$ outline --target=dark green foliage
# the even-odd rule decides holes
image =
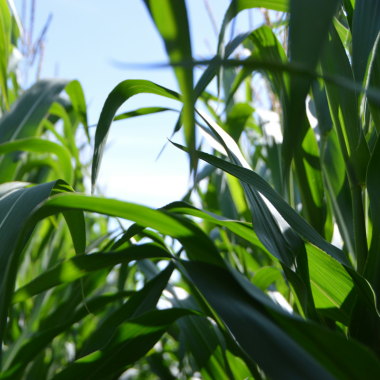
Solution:
[[[375,379],[380,372],[380,324],[378,307],[380,287],[380,144],[377,138],[380,130],[380,91],[379,8],[377,1],[328,1],[232,0],[221,26],[216,54],[195,84],[186,1],[145,0],[146,7],[161,36],[178,81],[181,94],[146,80],[125,80],[115,87],[105,102],[96,128],[91,181],[93,193],[112,122],[175,109],[150,105],[115,116],[118,108],[136,94],[149,93],[178,101],[184,105],[173,131],[183,130],[187,147],[173,142],[169,149],[179,148],[189,155],[195,182],[184,199],[156,209],[84,193],[89,167],[80,161],[81,151],[91,144],[84,93],[78,81],[42,80],[22,92],[8,68],[9,53],[18,46],[19,30],[6,1],[0,0],[0,139],[0,332],[2,348],[0,380],[96,379],[117,380],[127,371],[131,379],[190,379],[200,373],[203,379],[227,380],[254,379]],[[240,12],[259,6],[279,13],[274,23],[274,13],[266,13],[266,25],[226,40],[226,30]],[[211,147],[211,155],[195,148],[197,124]],[[127,230],[108,231],[109,219],[120,218],[134,222]],[[243,61],[235,51],[241,45],[250,52]],[[255,78],[265,80],[265,88],[256,93]],[[214,95],[208,85],[216,77],[219,90]],[[83,126],[86,141],[78,142],[78,127]],[[197,171],[198,160],[208,163]],[[265,106],[257,97],[268,97]]]

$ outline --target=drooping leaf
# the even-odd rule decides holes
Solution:
[[[267,374],[274,379],[281,379],[285,378],[294,379],[335,379],[354,379],[371,378],[378,370],[380,363],[367,349],[355,342],[349,341],[341,334],[330,332],[290,314],[263,299],[262,292],[247,281],[239,274],[234,275],[223,269],[214,270],[212,266],[194,262],[181,262],[188,274],[213,308],[220,315],[239,343]],[[250,329],[244,328],[241,322],[242,318],[250,325]],[[224,298],[217,296],[223,288]]]
[[[94,192],[94,188],[99,171],[102,158],[108,135],[111,124],[119,107],[131,97],[143,93],[155,94],[176,100],[180,100],[180,94],[146,80],[127,80],[118,84],[110,93],[103,107],[96,130],[94,151],[92,169],[92,192]]]
[[[56,155],[59,159],[58,163],[61,168],[62,176],[67,183],[72,183],[72,177],[71,156],[69,151],[65,147],[51,141],[36,137],[28,137],[30,138],[25,138],[7,142],[0,144],[0,155],[18,151],[25,151],[39,153],[52,153]]]
[[[352,268],[345,254],[339,249],[326,241],[293,209],[276,193],[268,183],[252,170],[240,167],[203,152],[197,151],[198,157],[215,166],[235,176],[241,180],[254,187],[258,192],[262,193],[277,210],[290,226],[311,243],[315,245],[323,251],[330,255],[332,259],[341,263],[344,269],[348,272],[355,284],[358,293],[372,310],[377,314],[376,298],[373,290],[367,281]],[[173,144],[181,149],[187,149],[177,144]]]
[[[308,256],[309,271],[313,295],[318,311],[332,319],[339,321],[347,326],[356,295],[356,291],[354,287],[353,281],[345,269],[340,263],[312,244],[306,243],[306,249]],[[255,245],[265,252],[271,255],[262,244],[257,237],[250,224],[238,221],[234,221],[207,211],[200,210],[183,202],[174,202],[164,207],[173,212],[188,214],[227,228],[231,231]]]
[[[308,269],[307,257],[306,252],[302,238],[292,229],[277,211],[269,207],[266,199],[254,188],[250,186],[245,182],[241,182],[246,197],[252,213],[252,226],[258,237],[262,243],[281,263],[288,279],[292,287],[298,302],[303,311],[308,317],[318,321],[319,319],[316,313],[311,291]],[[240,167],[251,170],[249,165],[243,156],[234,140],[210,118],[205,114],[197,111],[202,118],[216,135],[219,141],[227,152],[232,162]]]

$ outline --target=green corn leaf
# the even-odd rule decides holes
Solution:
[[[12,297],[19,256],[32,233],[36,223],[25,223],[32,214],[33,210],[53,193],[65,191],[73,191],[64,181],[59,180],[52,182],[22,189],[19,183],[13,184],[4,184],[0,185],[3,195],[0,201],[0,215],[1,219],[0,230],[0,237],[3,244],[3,249],[0,256],[1,264],[0,274],[1,282],[0,313],[0,341],[2,341],[6,322],[8,307]]]
[[[327,330],[303,320],[284,311],[272,303],[265,300],[261,291],[236,272],[229,272],[221,268],[217,268],[207,264],[194,262],[180,262],[205,298],[224,321],[242,347],[272,379],[335,379],[370,379],[379,369],[380,363],[370,351],[356,342],[348,341],[345,336]],[[250,329],[246,329],[241,322],[242,318],[250,325]],[[219,296],[223,290],[224,298]]]
[[[170,108],[162,107],[144,107],[136,110],[123,113],[116,116],[113,120],[115,121],[122,120],[134,117],[142,116],[147,115],[164,112],[167,111],[175,111],[176,113],[176,110]]]
[[[7,109],[9,110],[8,88],[7,81],[7,76],[8,60],[11,46],[10,45],[11,19],[11,15],[9,10],[8,5],[6,0],[1,0],[0,3],[0,83],[1,93],[4,99],[5,104]]]
[[[239,221],[229,219],[220,215],[218,215],[208,211],[195,208],[195,207],[184,202],[172,202],[163,208],[175,213],[190,215],[206,220],[218,225],[226,227],[226,228],[254,244],[256,246],[265,251],[267,250],[257,237],[255,233],[252,229],[251,224]]]
[[[364,81],[370,57],[376,40],[380,31],[380,3],[375,0],[355,0],[355,11],[353,17],[352,42],[352,66],[355,80],[361,84]]]
[[[212,327],[206,319],[192,316],[181,318],[177,323],[180,329],[182,338],[187,348],[189,349],[197,364],[203,377],[208,378],[217,378],[223,380],[229,380],[234,378],[231,374],[231,367],[236,359],[227,361],[226,357],[223,353],[226,349],[222,342],[227,343],[228,349],[242,357],[241,351],[236,350],[236,341],[231,339],[226,342],[224,338],[219,336],[218,330]],[[184,299],[179,299],[173,286],[169,283],[166,290],[173,296],[169,299],[174,308],[181,308],[198,310],[199,306],[192,295],[190,295]],[[137,263],[147,278],[151,278],[159,273],[157,268],[150,260],[143,260]],[[259,376],[256,369],[256,365],[251,363],[249,359],[244,356],[246,364],[255,376]]]
[[[3,280],[8,260],[11,253],[14,248],[17,238],[22,228],[24,222],[28,217],[36,206],[49,197],[57,181],[49,183],[25,188],[28,184],[22,183],[8,183],[0,185],[0,192],[1,196],[0,203],[0,216],[1,220],[0,227],[0,237],[2,242],[3,248],[0,255],[0,278]]]
[[[174,265],[169,264],[166,269],[161,272],[147,283],[143,288],[130,297],[128,301],[107,317],[102,320],[97,329],[89,338],[84,345],[80,353],[79,358],[86,356],[91,353],[100,349],[105,346],[109,339],[113,334],[119,325],[129,319],[138,317],[140,315],[150,310],[155,308],[158,301],[163,291],[167,285],[171,275],[174,269]]]
[[[353,23],[353,16],[355,5],[356,0],[343,0],[344,8],[347,14],[347,20],[351,31],[352,31]]]
[[[295,139],[285,139],[281,147],[283,157],[285,156],[290,157],[291,152],[293,152],[296,172],[302,199],[304,214],[309,223],[324,237],[324,228],[326,211],[323,201],[324,196],[322,176],[319,160],[319,155],[318,146],[313,132],[307,120],[304,106],[303,109],[304,116],[302,123],[299,127],[298,135],[301,136],[298,142],[301,145],[295,149]],[[255,47],[252,54],[246,61],[260,60],[277,64],[286,64],[288,60],[282,46],[273,32],[268,26],[262,26],[251,33],[250,38]],[[264,68],[263,72],[267,77],[271,85],[274,92],[281,101],[283,109],[285,113],[285,117],[290,106],[289,102],[290,90],[289,76],[283,72]],[[255,69],[252,67],[243,67],[237,76],[232,87],[231,93],[237,90],[242,81]],[[284,136],[289,136],[292,132],[285,122],[284,129]],[[283,168],[289,168],[290,162],[286,161]],[[283,173],[278,177],[282,177]]]
[[[80,121],[83,125],[86,134],[89,142],[90,138],[88,129],[87,112],[87,108],[84,94],[83,89],[78,80],[73,80],[66,86],[65,91],[69,96],[73,107],[78,116]]]
[[[327,138],[323,162],[323,168],[326,187],[331,199],[334,215],[344,242],[347,247],[349,252],[355,253],[353,220],[352,201],[349,183],[345,169],[344,160],[341,152],[336,131],[331,129],[328,139]]]
[[[249,36],[250,41],[254,44],[254,49],[250,57],[248,57],[245,61],[261,60],[267,62],[283,63],[286,64],[288,60],[282,46],[269,26],[264,25],[252,32]],[[273,70],[265,70],[265,68],[261,70],[268,78],[279,98],[281,98],[281,94],[289,88],[289,80],[288,76],[281,72]],[[255,68],[242,66],[244,67],[239,72],[236,77],[230,91],[229,96],[226,101],[226,104],[228,104],[233,95],[246,77],[250,75]]]
[[[335,127],[337,132],[342,153],[346,163],[349,178],[351,182],[351,186],[361,185],[365,185],[366,177],[366,171],[369,159],[369,153],[367,144],[360,126],[358,107],[358,100],[355,93],[347,91],[332,83],[326,82],[325,85],[330,108]],[[330,31],[330,36],[322,57],[321,63],[323,74],[338,75],[353,80],[353,76],[347,55],[336,31],[332,28]]]
[[[312,244],[306,243],[306,248],[308,259],[310,278],[314,300],[318,311],[332,319],[337,320],[347,326],[357,293],[352,279],[344,268],[340,263]],[[184,202],[174,202],[164,207],[173,212],[191,215],[227,228],[232,232],[250,242],[271,256],[271,254],[262,244],[257,237],[250,224],[238,221],[234,221],[212,213],[208,211],[200,210]]]
[[[317,79],[312,82],[311,89],[315,107],[316,115],[317,120],[318,118],[318,125],[320,132],[322,138],[327,138],[330,132],[333,127],[333,123],[331,117],[327,98],[325,88],[323,81]]]
[[[333,23],[338,33],[343,44],[346,45],[346,43],[349,33],[350,33],[348,29],[337,20],[335,16],[333,19]]]
[[[339,322],[346,326],[349,325],[350,318],[358,292],[355,287],[353,279],[341,264],[322,251],[312,244],[306,244],[306,248],[308,257],[310,279],[313,296],[316,307],[319,313],[331,319]]]
[[[99,171],[101,162],[109,131],[112,122],[119,107],[131,97],[143,93],[147,93],[154,94],[176,100],[180,100],[180,94],[146,80],[127,80],[118,84],[110,93],[103,107],[96,130],[92,169],[92,192],[94,192],[94,188]]]
[[[175,63],[183,61],[192,62],[192,53],[187,13],[186,5],[184,0],[144,0],[145,3],[160,34],[164,41],[167,53],[171,63]],[[174,69],[182,95],[184,107],[181,113],[185,137],[187,144],[190,148],[190,158],[191,166],[196,172],[197,166],[197,161],[193,155],[193,151],[195,151],[196,137],[194,109],[195,99],[193,89],[193,68],[177,66]]]
[[[63,213],[65,219],[70,231],[76,253],[77,254],[83,254],[86,250],[86,227],[84,215],[82,211],[78,210],[74,210],[72,211],[68,211]]]
[[[108,304],[116,301],[129,295],[129,292],[120,292],[115,294],[105,294],[86,301],[86,305],[80,306],[65,322],[38,332],[25,340],[19,349],[9,360],[9,365],[5,364],[2,372],[0,375],[0,379],[16,379],[22,376],[22,374],[29,362],[33,360],[38,354],[44,348],[57,336],[88,315],[88,310],[91,310],[91,314],[96,314],[102,311]]]
[[[288,12],[290,0],[235,0],[231,2],[231,3],[225,14],[222,24],[221,29],[219,36],[219,49],[221,49],[221,46],[224,42],[226,29],[230,23],[238,14],[244,10],[254,8],[264,8],[282,12]]]
[[[248,9],[261,7],[273,10],[284,12],[288,12],[290,4],[290,0],[233,0],[230,5],[225,14],[221,27],[218,40],[218,57],[222,59],[226,58],[225,38],[226,30],[229,25],[234,18],[242,11]],[[221,85],[223,74],[223,68],[221,67],[218,73],[218,92],[219,94],[220,83]]]
[[[366,88],[373,88],[380,89],[380,46],[379,48],[380,40],[380,32],[379,32],[373,48],[371,60],[369,64]],[[374,104],[371,100],[368,100],[369,107],[376,129],[378,135],[380,132],[380,112],[379,107]]]
[[[358,293],[372,310],[378,314],[376,303],[375,293],[367,281],[352,268],[345,254],[340,250],[323,239],[290,205],[285,202],[281,196],[276,193],[268,183],[252,170],[240,167],[203,152],[197,151],[198,157],[207,162],[221,169],[245,182],[250,185],[265,196],[271,204],[272,204],[291,227],[307,240],[329,255],[332,259],[342,264],[344,269],[348,272],[354,283]],[[186,149],[178,144],[172,143],[180,149]]]
[[[264,291],[265,290],[274,282],[279,278],[282,277],[281,271],[277,268],[264,266],[255,272],[254,276],[251,281],[256,286],[260,289]]]
[[[367,187],[370,200],[370,204],[372,223],[372,237],[370,245],[368,257],[364,272],[364,276],[372,286],[379,302],[378,296],[380,289],[380,280],[378,274],[380,266],[380,204],[378,195],[380,190],[380,169],[379,165],[380,153],[380,141],[378,138],[369,163],[367,174]],[[377,316],[362,300],[357,300],[350,324],[350,335],[370,347],[376,352],[379,342],[379,334],[380,332],[378,324]]]
[[[246,197],[251,209],[252,217],[252,225],[254,230],[262,243],[281,263],[288,279],[291,284],[300,306],[305,314],[318,321],[318,317],[316,313],[311,291],[308,269],[307,257],[304,243],[300,236],[296,233],[290,227],[276,211],[269,209],[265,200],[257,190],[250,186],[245,182],[241,182]],[[248,164],[241,153],[238,146],[229,135],[206,115],[197,111],[210,128],[215,134],[232,161],[237,165],[251,170]]]
[[[324,43],[333,20],[333,16],[337,9],[339,0],[308,1],[296,0],[291,0],[290,5],[290,10],[291,14],[289,28],[289,41],[291,61],[301,63],[310,69],[314,70],[320,57]],[[295,114],[305,109],[305,99],[309,89],[310,83],[310,78],[296,76],[292,76],[290,94],[291,109],[287,110],[290,114],[289,122],[291,121],[295,122],[300,117]],[[290,125],[289,130],[295,132],[298,124]],[[291,139],[295,138],[296,134],[292,133],[289,137]]]
[[[361,275],[364,269],[368,251],[364,219],[364,214],[361,195],[361,190],[366,184],[366,172],[370,155],[368,146],[361,125],[359,115],[358,99],[355,93],[345,91],[331,83],[326,83],[326,90],[332,116],[337,133],[341,150],[345,163],[351,189],[351,193],[353,200],[353,208],[355,239],[355,251],[358,271]],[[321,62],[322,69],[323,73],[338,74],[347,78],[354,79],[349,61],[344,48],[334,28],[331,28],[329,38]]]
[[[41,80],[35,84],[21,95],[12,105],[10,111],[3,116],[0,122],[0,143],[6,142],[29,137],[34,137],[41,121],[45,116],[53,102],[57,99],[59,94],[70,81],[54,79],[55,80]],[[14,173],[17,167],[17,152],[9,155],[0,157],[0,182],[7,182],[12,181]]]
[[[151,311],[141,316],[126,322],[119,327],[104,348],[76,361],[69,365],[56,375],[52,379],[57,380],[71,379],[76,376],[84,380],[97,379],[105,379],[116,372],[125,369],[147,353],[174,322],[179,318],[190,315],[200,314],[188,309],[172,309]]]
[[[76,309],[81,307],[80,305],[85,297],[90,294],[106,281],[107,275],[111,272],[109,267],[106,269],[93,272],[87,275],[83,280],[78,280],[70,286],[71,294],[70,298],[64,302],[62,302],[57,306],[53,312],[51,312],[46,316],[41,318],[40,327],[40,331],[45,330],[57,325],[61,325],[69,320],[74,313]],[[67,287],[60,287],[53,290],[52,294],[56,295],[57,299],[61,299],[63,294],[67,292],[69,288]],[[119,293],[122,298],[122,293],[127,297],[135,293],[133,291],[124,291],[120,290]]]
[[[118,252],[96,253],[88,255],[79,255],[72,258],[68,259],[48,270],[32,281],[16,291],[13,296],[12,303],[20,302],[32,296],[40,293],[58,285],[72,282],[87,275],[88,273],[105,268],[114,266],[121,263],[128,263],[134,260],[149,258],[162,258],[170,259],[171,255],[168,251],[155,244],[146,244],[142,245],[133,245],[125,249]]]
[[[225,266],[224,262],[212,242],[203,232],[199,227],[189,220],[180,216],[163,211],[157,211],[144,206],[115,200],[95,197],[91,197],[78,194],[64,193],[51,198],[41,206],[39,210],[33,215],[33,221],[36,221],[59,212],[71,210],[81,210],[89,212],[93,212],[122,218],[134,221],[140,225],[152,228],[165,235],[168,235],[179,240],[186,250],[189,258],[204,261],[210,262],[216,265]]]
[[[59,165],[61,169],[62,176],[67,183],[72,183],[72,178],[73,176],[71,164],[71,156],[69,151],[65,147],[51,141],[36,137],[30,137],[7,142],[0,144],[0,155],[3,154],[4,155],[8,153],[20,151],[24,151],[38,153],[50,153],[54,154],[58,157],[59,161]]]
[[[238,141],[243,130],[248,120],[253,114],[254,110],[249,104],[245,103],[238,103],[234,104],[227,116],[227,119],[224,125],[224,128],[229,135],[237,142]]]
[[[264,314],[263,305],[274,308],[280,313],[285,313],[266,297],[259,289],[254,287],[256,294],[262,302],[256,300],[254,304],[229,272],[224,270],[211,273],[206,279],[206,270],[212,270],[211,266],[206,267],[197,263],[181,262],[190,277],[205,298],[224,321],[238,342],[253,360],[273,379],[286,377],[294,379],[303,378],[298,373],[307,369],[299,368],[301,363],[307,363],[315,369],[311,373],[318,371],[329,378],[326,372],[310,357],[301,349],[294,344],[291,339],[272,322],[271,318]],[[229,289],[224,295],[228,305],[222,306],[222,302],[218,302],[215,296],[216,287],[224,290]],[[250,326],[249,331],[238,326],[238,314],[245,319]],[[285,346],[293,355],[296,351],[299,359],[302,355],[302,360],[296,361],[291,354],[285,355]],[[270,357],[272,364],[268,365]]]
[[[78,149],[75,142],[75,136],[73,126],[71,122],[70,118],[64,107],[58,102],[54,102],[49,110],[49,115],[54,115],[62,119],[64,127],[64,134],[69,147],[71,153],[76,160],[78,166],[80,166],[79,153]]]
[[[119,240],[116,241],[113,245],[111,249],[116,250],[120,247],[124,245],[126,242],[128,245],[131,238],[136,236],[137,235],[150,238],[152,241],[158,244],[162,245],[162,247],[166,248],[165,240],[159,235],[158,234],[153,232],[154,231],[147,230],[143,227],[135,223],[136,224],[132,224]]]
[[[61,172],[62,170],[58,162],[54,159],[50,157],[45,158],[29,159],[28,159],[26,163],[24,164],[18,169],[17,174],[15,178],[15,181],[21,181],[23,180],[25,175],[29,174],[32,169],[37,168],[48,167],[54,172],[53,174],[55,178],[57,178],[61,177]]]
[[[202,94],[208,85],[214,77],[216,72],[219,68],[218,62],[218,58],[217,56],[212,59],[204,72],[203,72],[194,89],[195,97],[197,100]],[[225,57],[227,58],[233,53],[235,49],[247,39],[252,32],[248,32],[246,33],[240,34],[233,39],[233,40],[228,43],[225,49]]]
[[[314,71],[321,54],[322,48],[338,4],[338,0],[309,1],[295,0],[291,0],[290,4],[289,43],[291,62],[295,62]],[[310,129],[306,127],[305,123],[307,120],[305,106],[305,99],[311,83],[311,76],[291,75],[290,79],[289,102],[287,109],[284,109],[284,120],[285,128],[283,147],[283,153],[285,172],[289,170],[292,158],[295,155],[302,154],[304,139]]]
[[[70,193],[64,193],[53,197],[42,205],[29,219],[27,224],[23,226],[24,231],[28,231],[30,227],[35,225],[39,221],[56,213],[73,210],[77,210],[93,212],[129,219],[155,229],[160,232],[171,236],[179,240],[185,248],[187,253],[190,258],[207,261],[219,266],[225,266],[224,262],[217,250],[209,238],[204,234],[202,230],[193,223],[182,217],[150,209],[146,207],[114,200],[92,197],[87,197],[76,193],[74,198],[68,197]],[[11,249],[13,248],[12,259],[8,265],[5,279],[2,290],[6,297],[2,297],[0,306],[1,326],[5,325],[6,321],[8,306],[10,304],[17,272],[18,259],[23,247],[23,240],[21,239],[13,243]],[[75,259],[83,260],[91,256],[77,256]],[[73,270],[80,278],[81,276],[74,267]]]
[[[306,118],[303,120],[302,133],[304,136],[301,144],[294,152],[294,164],[301,196],[305,218],[315,229],[320,235],[324,237],[326,217],[326,206],[324,203],[324,194],[323,181],[318,146],[315,135]],[[282,145],[284,149],[285,140]]]

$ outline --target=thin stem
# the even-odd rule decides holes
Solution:
[[[213,13],[210,5],[208,1],[209,0],[204,0],[204,3],[211,21],[215,35],[217,38],[218,36],[218,29],[217,25],[216,20]]]

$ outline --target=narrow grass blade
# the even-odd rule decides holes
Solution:
[[[163,112],[168,111],[173,111],[178,112],[175,110],[170,108],[162,107],[144,107],[136,110],[123,113],[116,116],[113,120],[114,121],[122,120],[140,116],[149,115]]]
[[[145,284],[143,288],[130,297],[126,303],[102,320],[97,329],[89,338],[85,343],[78,357],[79,358],[86,356],[100,349],[107,344],[109,339],[113,334],[119,325],[132,318],[135,318],[148,311],[155,308],[158,301],[163,291],[167,285],[174,268],[174,264],[169,264],[167,268]]]
[[[16,291],[13,296],[12,303],[20,302],[32,296],[40,293],[58,285],[72,282],[87,275],[88,273],[105,268],[114,266],[121,263],[128,263],[134,260],[149,258],[154,258],[171,259],[171,254],[160,246],[153,244],[146,244],[142,245],[134,245],[124,250],[117,252],[98,253],[87,255],[79,255],[72,258],[68,259],[48,270],[32,281]]]
[[[118,328],[108,343],[104,348],[74,362],[65,368],[52,378],[55,380],[71,379],[76,376],[84,380],[97,379],[97,380],[106,379],[111,375],[126,368],[145,355],[175,321],[184,316],[199,314],[191,310],[179,309],[172,309],[151,311],[141,316],[124,323]]]

